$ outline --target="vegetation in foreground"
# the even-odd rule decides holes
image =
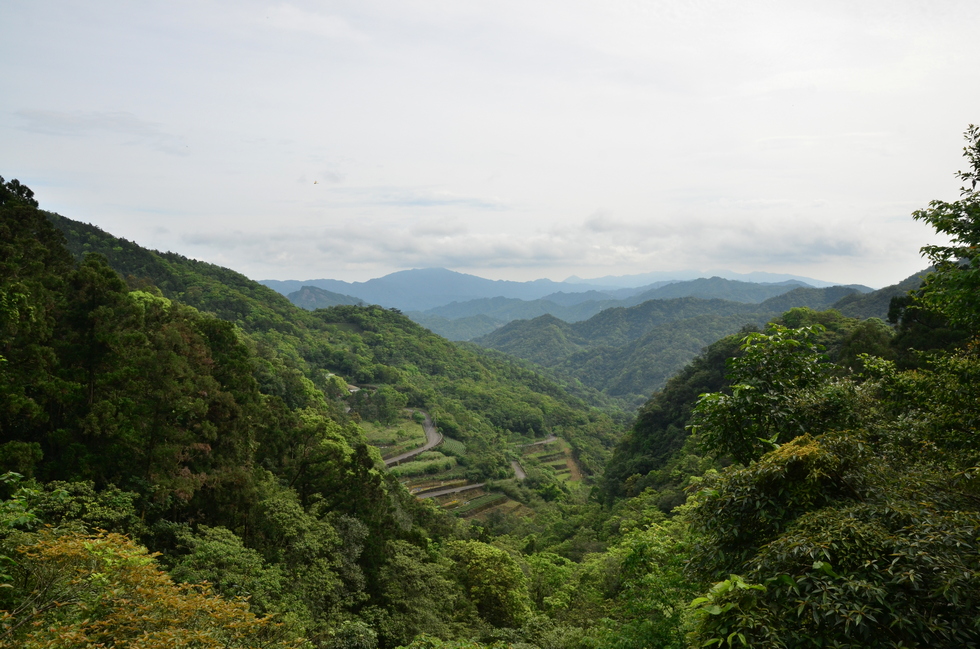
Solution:
[[[74,262],[24,187],[7,182],[2,193],[2,391],[0,459],[8,472],[0,521],[2,568],[0,642],[16,647],[83,646],[108,639],[131,646],[513,647],[870,647],[971,646],[980,642],[980,562],[975,533],[980,528],[979,349],[980,205],[980,129],[970,127],[961,200],[935,203],[914,215],[952,238],[951,246],[926,248],[936,268],[917,295],[895,304],[896,331],[879,321],[854,321],[835,313],[794,309],[763,329],[718,342],[653,397],[615,452],[593,498],[577,489],[537,502],[533,516],[488,516],[480,526],[458,521],[413,498],[386,471],[328,385],[258,349],[273,336],[210,316],[144,286],[132,291],[98,256]],[[397,336],[378,342],[371,309],[345,307],[323,322],[392,354],[407,354]]]

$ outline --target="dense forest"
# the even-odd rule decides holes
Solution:
[[[15,180],[0,187],[0,647],[225,647],[422,648],[861,647],[976,646],[980,640],[980,442],[980,362],[976,340],[980,330],[980,128],[969,127],[960,200],[936,201],[914,215],[951,239],[948,245],[923,248],[934,268],[919,288],[891,303],[890,322],[856,317],[869,305],[854,297],[848,313],[799,307],[712,343],[645,403],[632,423],[595,389],[543,377],[526,363],[440,339],[391,309],[347,304],[309,312],[235,272],[170,253],[153,252],[89,226],[40,210],[31,190]],[[572,488],[542,470],[524,487],[507,487],[524,507],[478,519],[456,516],[408,492],[365,438],[365,425],[395,417],[407,407],[429,412],[442,433],[466,446],[460,461],[471,480],[502,481],[517,458],[509,449],[558,436],[568,442],[584,478]]]

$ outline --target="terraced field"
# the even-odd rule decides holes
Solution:
[[[390,425],[384,425],[374,422],[360,421],[359,425],[364,432],[369,444],[378,447],[384,457],[393,456],[422,446],[426,440],[426,436],[422,424],[412,420],[411,409],[402,412],[398,420]]]
[[[570,445],[562,439],[556,439],[549,442],[530,445],[524,447],[521,462],[531,466],[536,465],[549,468],[563,482],[577,482],[582,480],[582,474],[572,455],[572,451]]]

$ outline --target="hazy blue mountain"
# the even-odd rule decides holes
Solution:
[[[690,296],[708,299],[714,298],[746,303],[757,303],[800,287],[813,287],[797,280],[792,280],[776,283],[757,283],[726,279],[717,276],[675,283],[645,291],[631,298],[638,302],[650,299],[665,299]]]
[[[694,295],[759,302],[769,296],[751,298],[737,295],[737,288],[764,279],[766,285],[777,286],[788,281],[798,281],[811,286],[828,287],[829,283],[786,275],[755,273],[732,278],[734,273],[719,270],[717,279],[705,279],[702,273],[687,272],[669,273],[653,273],[609,279],[556,282],[546,279],[523,282],[492,280],[439,268],[400,271],[364,282],[347,282],[329,279],[291,280],[262,280],[262,284],[286,295],[299,291],[305,285],[360,299],[367,303],[409,311],[424,311],[454,302],[460,303],[477,299],[501,297],[531,301],[555,296],[552,301],[562,307],[589,301],[601,302],[605,299],[632,300],[634,304],[644,301],[635,297],[639,294],[673,285],[695,282],[687,292],[680,287],[659,297],[677,297],[683,295]],[[590,297],[571,297],[589,292]],[[725,288],[725,280],[735,282]],[[872,290],[860,286],[860,290]],[[757,289],[761,291],[779,289]]]
[[[574,306],[586,302],[600,302],[607,301],[611,299],[622,299],[622,297],[613,295],[609,292],[590,290],[583,292],[575,292],[571,293],[562,291],[550,294],[546,296],[542,299],[561,306]]]
[[[446,322],[485,314],[495,322],[494,328],[488,328],[474,337],[494,331],[501,323],[531,319],[548,314],[570,323],[587,320],[601,313],[607,318],[616,317],[609,312],[651,302],[660,303],[646,306],[651,312],[659,310],[672,313],[670,320],[700,315],[702,307],[715,314],[713,307],[704,306],[697,302],[671,302],[682,297],[695,297],[704,300],[718,299],[729,302],[749,305],[800,289],[804,291],[783,302],[798,306],[809,306],[813,308],[825,308],[845,295],[852,293],[857,289],[844,287],[830,287],[823,289],[802,286],[796,280],[775,284],[760,284],[715,278],[666,283],[644,290],[640,294],[622,299],[588,299],[580,302],[576,296],[599,298],[605,295],[605,291],[591,291],[584,293],[556,293],[539,300],[526,301],[515,298],[498,297],[451,303],[422,312],[410,311],[407,315],[436,333],[455,340],[466,340],[458,337],[469,328],[454,328]],[[749,311],[782,312],[777,303],[763,307],[752,306]],[[697,312],[688,312],[692,307]]]
[[[304,309],[311,310],[341,305],[362,305],[365,303],[358,298],[346,295],[336,293],[312,286],[304,286],[299,290],[288,295],[287,298],[294,304]]]
[[[490,280],[441,268],[430,268],[401,271],[363,282],[348,282],[328,279],[298,280],[263,280],[259,282],[286,295],[298,290],[303,286],[312,286],[336,293],[357,297],[367,303],[396,308],[407,311],[423,311],[446,304],[483,298],[502,297],[535,300],[559,291],[582,292],[593,290],[593,286],[568,284],[545,279],[523,282],[500,280]]]
[[[588,301],[566,306],[544,299],[527,301],[514,298],[495,297],[450,304],[437,307],[424,312],[425,315],[435,315],[452,320],[480,315],[485,315],[504,323],[520,319],[529,319],[548,314],[553,315],[567,322],[574,322],[587,319],[604,309],[621,305],[622,301],[609,299],[600,302]]]
[[[568,277],[565,282],[579,285],[583,284],[595,287],[632,287],[645,285],[664,280],[690,280],[716,276],[726,279],[757,283],[777,283],[795,280],[818,288],[836,285],[835,283],[802,276],[778,273],[761,272],[739,273],[727,270],[711,270],[707,271],[689,270],[679,270],[677,271],[657,271],[639,274],[615,276],[610,275],[598,278],[585,279],[574,276]]]

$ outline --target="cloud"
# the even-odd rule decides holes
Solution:
[[[393,206],[418,207],[462,207],[480,210],[503,210],[507,207],[500,202],[472,197],[461,196],[445,190],[405,189],[401,188],[371,188],[363,191],[377,204]]]
[[[464,234],[468,231],[467,227],[454,217],[449,217],[440,219],[425,219],[410,228],[410,232],[413,236],[422,237],[449,237]]]
[[[352,186],[338,187],[334,186],[318,201],[320,206],[347,207],[424,208],[461,208],[461,210],[488,211],[505,211],[511,209],[509,205],[497,199],[457,194],[448,190],[422,187],[372,186]],[[344,179],[338,176],[338,182]],[[306,181],[306,175],[301,180]]]
[[[290,31],[303,32],[332,40],[336,40],[352,42],[365,42],[370,38],[364,33],[354,28],[342,16],[323,14],[309,11],[287,3],[282,3],[266,10],[264,14],[270,24],[277,28]]]
[[[647,269],[728,267],[751,265],[758,269],[789,268],[810,264],[857,259],[873,253],[852,228],[829,222],[819,227],[790,218],[733,220],[679,219],[666,222],[631,223],[593,216],[576,225],[552,231],[495,231],[483,224],[463,224],[455,218],[377,221],[356,219],[297,232],[234,232],[190,233],[183,236],[184,243],[220,251],[224,258],[248,259],[252,265],[274,268],[310,268],[312,274],[330,274],[338,269],[376,268],[379,275],[390,269],[432,267],[479,269],[516,268],[558,269],[574,267]]]
[[[76,137],[99,136],[106,134],[129,137],[125,144],[145,144],[156,150],[173,155],[188,155],[187,146],[182,139],[163,130],[159,124],[143,120],[131,113],[118,111],[72,111],[68,112],[32,109],[24,109],[15,113],[25,121],[21,129],[30,132],[63,137]]]

